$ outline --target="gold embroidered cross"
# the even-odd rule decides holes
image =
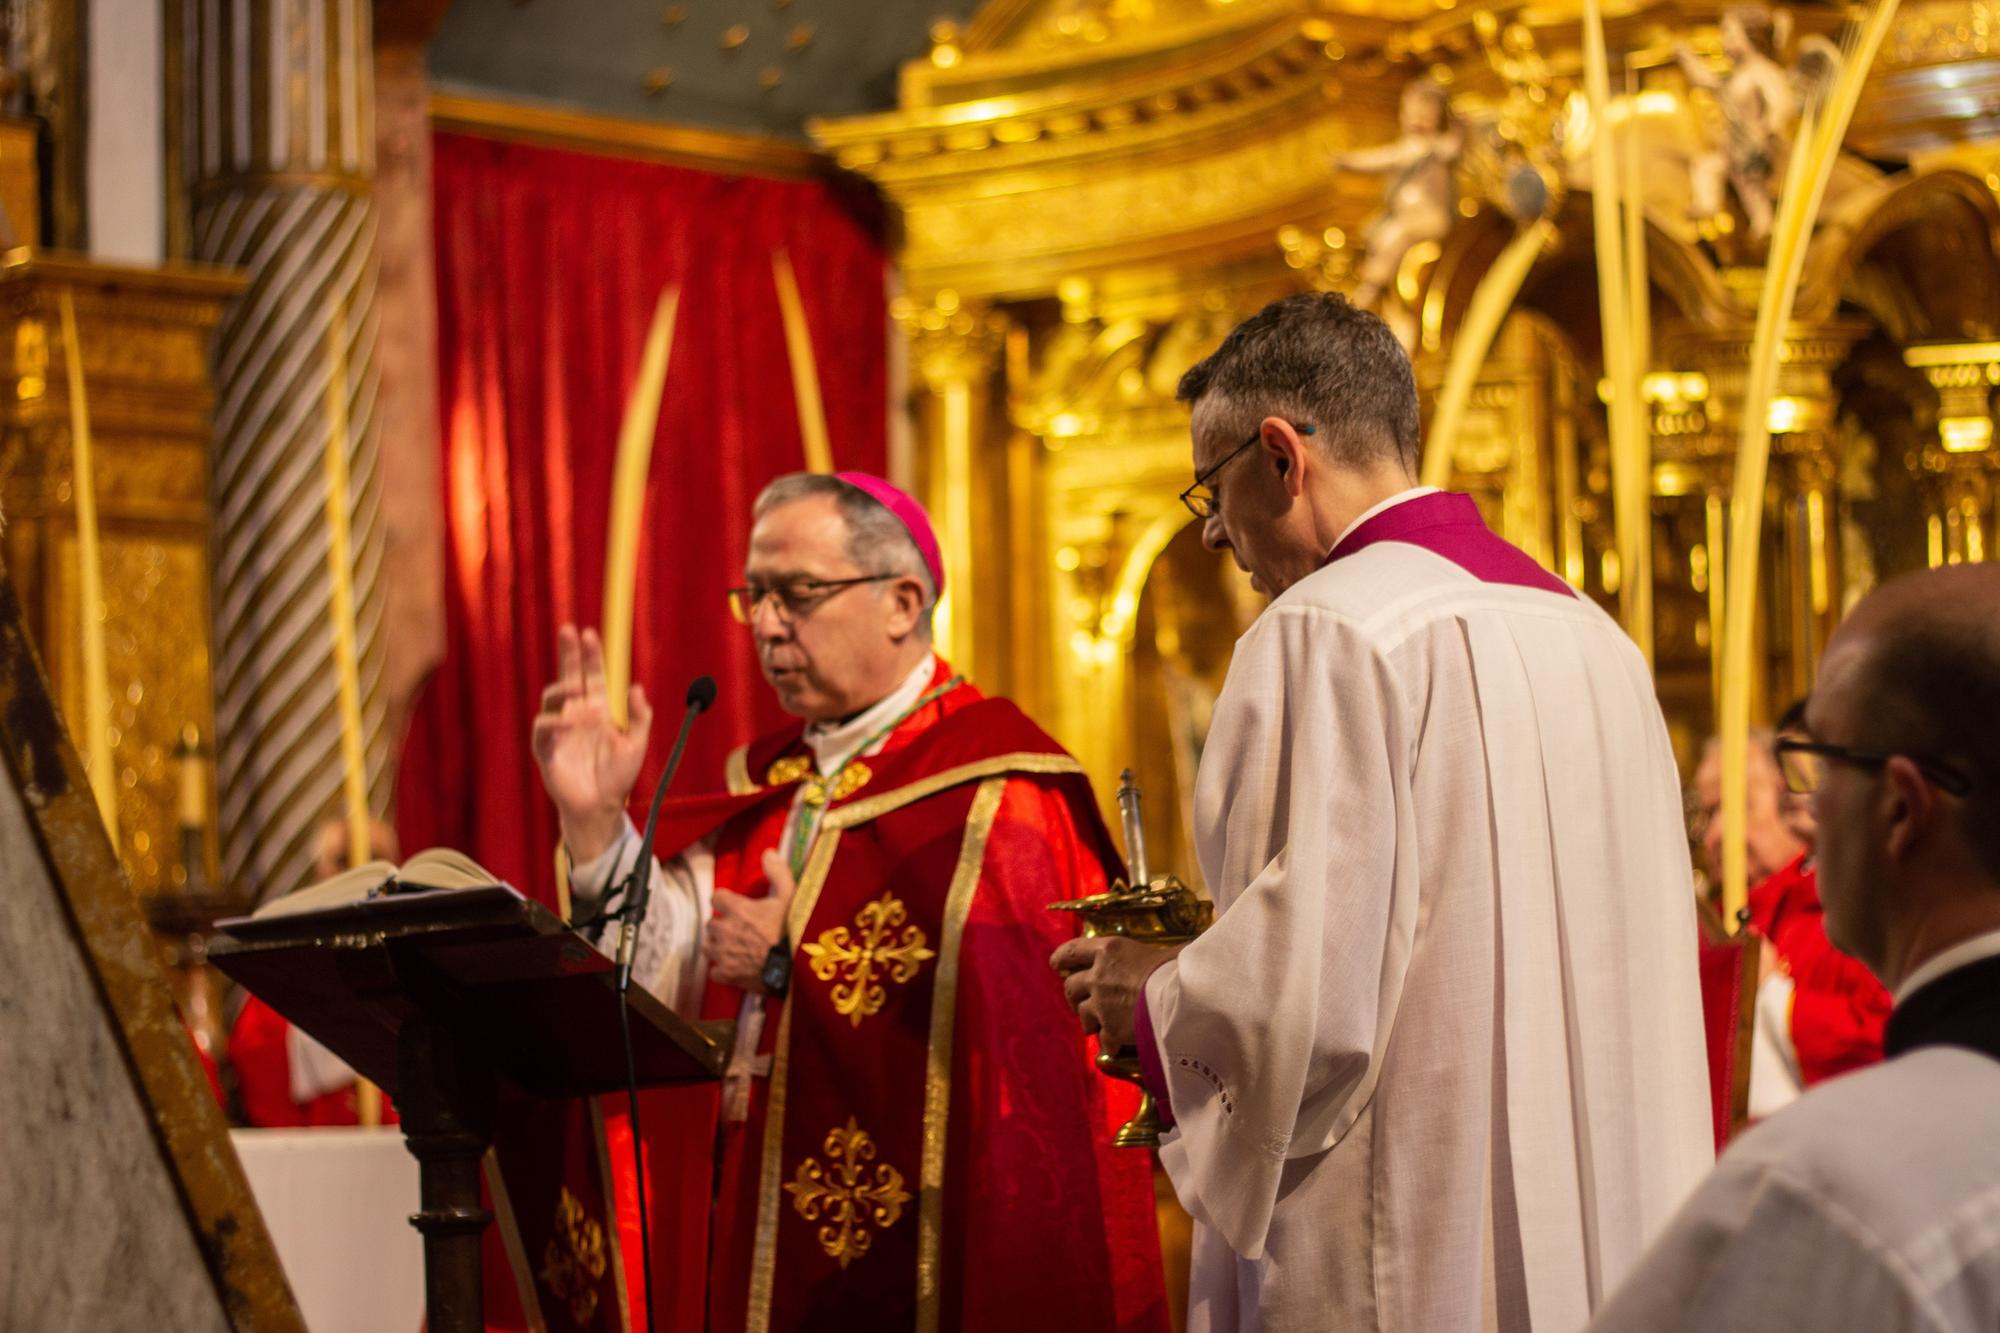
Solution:
[[[802,799],[807,806],[821,807],[833,801],[842,800],[865,786],[872,777],[872,771],[858,759],[851,760],[831,775],[823,777],[816,773],[812,758],[804,755],[794,755],[775,760],[766,772],[767,786],[777,786],[796,781],[803,781]]]
[[[878,1164],[870,1181],[867,1165],[877,1154],[876,1144],[851,1115],[844,1128],[837,1127],[828,1132],[823,1145],[829,1163],[825,1166],[810,1156],[799,1164],[794,1180],[783,1187],[793,1195],[795,1211],[806,1221],[826,1220],[817,1230],[817,1239],[826,1253],[844,1269],[855,1259],[866,1254],[874,1238],[872,1228],[885,1229],[895,1223],[912,1197],[903,1187],[904,1178],[893,1166]]]
[[[824,982],[842,978],[831,990],[836,1013],[849,1018],[854,1027],[883,1008],[887,997],[883,979],[905,985],[916,976],[923,962],[937,955],[926,947],[926,934],[916,924],[905,925],[907,913],[903,902],[888,893],[862,907],[857,915],[852,933],[846,926],[825,930],[816,941],[801,946],[814,976]]]
[[[546,1244],[540,1277],[544,1285],[557,1299],[566,1302],[576,1325],[588,1325],[596,1312],[599,1298],[594,1284],[603,1277],[607,1265],[604,1230],[566,1186],[561,1191],[555,1215],[554,1234]]]
[[[778,786],[804,778],[814,771],[813,761],[809,756],[801,754],[783,757],[773,762],[767,771],[766,780],[768,786]]]

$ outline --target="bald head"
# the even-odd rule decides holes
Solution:
[[[1974,785],[1966,800],[1967,830],[1987,871],[2000,882],[2000,565],[1949,566],[1891,580],[1862,600],[1830,641],[1808,718],[1823,740],[1833,726],[1842,744],[1933,760],[1964,776]]]
[[[1958,941],[2000,926],[2000,566],[1955,566],[1893,580],[1863,600],[1831,639],[1805,715],[1810,739],[1833,748],[1812,799],[1820,833],[1818,865],[1828,933],[1835,943],[1870,966],[1892,989],[1922,961]]]

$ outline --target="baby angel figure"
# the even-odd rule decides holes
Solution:
[[[1382,210],[1370,223],[1365,234],[1366,253],[1351,300],[1365,308],[1373,308],[1384,293],[1392,289],[1406,253],[1423,241],[1441,241],[1452,226],[1455,203],[1454,168],[1464,148],[1464,132],[1451,113],[1444,89],[1426,78],[1406,84],[1400,101],[1400,137],[1386,144],[1340,154],[1333,160],[1336,169],[1390,176]]]

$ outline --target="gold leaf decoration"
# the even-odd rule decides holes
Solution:
[[[912,1196],[904,1187],[904,1175],[886,1163],[874,1166],[872,1177],[867,1165],[877,1156],[877,1146],[851,1115],[844,1126],[831,1129],[824,1140],[825,1165],[811,1156],[800,1162],[794,1179],[785,1185],[798,1215],[809,1222],[825,1222],[817,1230],[817,1238],[824,1251],[844,1269],[868,1252],[876,1231],[895,1225]]]
[[[606,1272],[607,1256],[603,1226],[589,1215],[570,1189],[562,1188],[555,1214],[555,1232],[545,1247],[539,1279],[554,1298],[565,1303],[576,1325],[589,1325],[597,1310],[599,1298],[596,1286]]]
[[[835,1011],[856,1027],[883,1008],[887,998],[885,981],[906,985],[916,977],[923,962],[936,957],[921,927],[907,923],[907,907],[892,894],[886,893],[861,908],[852,928],[838,927],[822,932],[817,941],[801,946],[813,976],[822,981],[837,981],[831,990]]]

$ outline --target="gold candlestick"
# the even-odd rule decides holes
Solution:
[[[181,739],[174,752],[178,767],[177,817],[184,892],[190,895],[199,895],[206,891],[204,836],[207,823],[207,783],[206,760],[198,728],[191,723],[183,728]]]

